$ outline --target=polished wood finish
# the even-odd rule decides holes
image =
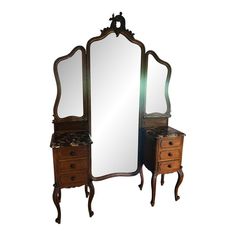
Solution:
[[[162,174],[161,177],[161,185],[164,185],[164,174]]]
[[[182,138],[180,137],[165,137],[161,139],[159,144],[161,149],[162,147],[163,149],[166,148],[170,149],[173,148],[180,147],[182,142]]]
[[[87,199],[89,195],[88,186],[88,185],[85,185],[85,195]]]
[[[181,164],[180,166],[180,161],[174,160],[172,161],[158,162],[158,164],[157,171],[162,174],[171,173],[176,171],[180,168]]]
[[[72,172],[72,170],[76,171],[79,170],[88,169],[88,162],[86,158],[82,159],[72,160],[67,161],[69,160],[60,160],[58,164],[59,171],[66,171],[71,170]]]
[[[66,174],[59,175],[59,183],[61,187],[77,187],[81,186],[85,184],[87,184],[88,180],[87,175],[87,171],[80,171],[79,173],[77,172]]]
[[[91,208],[91,204],[94,196],[95,191],[94,188],[92,181],[89,181],[88,184],[90,190],[89,194],[88,205],[88,209],[90,217],[91,217],[95,214],[94,213]]]
[[[87,184],[88,180],[88,170],[89,164],[88,157],[84,156],[84,153],[89,152],[84,150],[88,149],[88,147],[81,147],[77,146],[79,147],[74,147],[54,148],[53,151],[53,155],[55,171],[55,179],[58,187],[59,186],[67,187],[63,185],[67,184],[71,186],[71,185],[75,187],[77,182]]]
[[[64,121],[62,122],[59,120],[53,122],[54,124],[54,130],[56,133],[58,132],[81,131],[88,131],[89,129],[88,122],[87,120],[73,121]]]
[[[142,120],[142,128],[147,129],[155,128],[160,127],[164,127],[168,126],[168,118],[164,118],[148,117],[144,116]]]
[[[141,166],[140,173],[141,183],[137,186],[141,189],[139,190],[142,190],[144,182],[143,170]]]
[[[57,219],[56,217],[55,221],[60,224],[61,220],[61,213],[60,204],[59,204],[61,200],[61,189],[59,187],[58,188],[56,184],[54,184],[53,199],[55,205],[57,209],[57,214],[58,212]]]
[[[85,191],[86,197],[89,197],[88,201],[88,205],[89,215],[92,217],[93,213],[91,209],[91,205],[94,194],[94,188],[89,174],[90,164],[89,157],[90,145],[81,145],[77,146],[69,146],[57,148],[53,148],[53,155],[54,167],[55,181],[53,195],[53,200],[58,212],[58,215],[55,222],[60,223],[61,221],[61,211],[60,207],[61,195],[61,189],[64,188],[76,187],[85,186]],[[90,191],[87,191],[89,187]]]
[[[160,161],[164,161],[176,159],[180,159],[181,155],[181,153],[180,149],[176,149],[172,150],[171,149],[169,150],[165,150],[160,152]]]
[[[175,200],[179,199],[178,193],[178,189],[183,179],[183,175],[181,163],[182,161],[182,154],[184,134],[170,127],[160,127],[156,129],[146,129],[144,133],[144,164],[152,173],[151,185],[152,191],[151,205],[153,206],[155,205],[156,187],[156,179],[159,174],[161,174],[161,185],[165,184],[164,183],[164,175],[169,173],[178,172],[178,179],[175,188]]]
[[[155,203],[156,189],[156,179],[158,174],[155,172],[153,172],[152,175],[151,183],[152,193],[151,204],[153,207]]]
[[[66,160],[79,160],[81,158],[88,158],[88,155],[89,151],[87,146],[79,146],[79,149],[78,147],[74,147],[68,146],[70,147],[57,148],[53,149],[53,152],[57,155],[59,159]]]
[[[183,180],[184,175],[182,170],[182,166],[177,172],[178,174],[178,178],[175,188],[174,192],[175,194],[175,199],[176,201],[180,199],[180,197],[178,195],[178,189]]]

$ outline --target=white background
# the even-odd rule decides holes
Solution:
[[[236,18],[234,1],[201,0],[157,1],[68,1],[9,1],[0,2],[0,77],[1,83],[0,90],[1,124],[0,129],[1,157],[0,180],[1,185],[0,202],[0,235],[116,235],[193,235],[235,235],[235,214],[236,210],[235,171],[235,122],[236,118],[235,105],[235,86],[236,73],[235,69],[236,41],[235,26]],[[50,137],[53,131],[52,118],[52,110],[56,93],[56,86],[52,69],[55,58],[66,54],[77,45],[85,46],[88,39],[99,34],[102,28],[109,26],[112,12],[118,14],[121,10],[126,18],[127,28],[136,33],[135,37],[143,42],[147,49],[154,49],[160,57],[170,63],[173,69],[170,87],[170,94],[172,106],[172,115],[170,125],[186,133],[183,161],[185,179],[179,190],[181,198],[178,202],[174,201],[173,191],[177,174],[167,175],[165,186],[161,187],[158,179],[156,202],[154,209],[150,205],[150,172],[145,170],[145,184],[142,192],[138,190],[139,177],[125,178],[115,178],[95,183],[96,194],[93,202],[94,216],[89,218],[87,210],[87,200],[84,196],[83,188],[64,190],[62,197],[62,225],[55,224],[56,209],[51,199],[53,179],[52,153],[49,147]]]

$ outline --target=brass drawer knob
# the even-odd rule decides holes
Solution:
[[[76,156],[78,154],[74,151],[70,151],[69,155],[70,154],[72,156]]]
[[[170,153],[169,151],[168,156],[171,157],[172,155],[171,151]]]
[[[70,163],[70,168],[73,169],[77,166],[73,163],[71,165]]]
[[[173,145],[173,142],[171,141],[169,141],[169,145]]]
[[[168,168],[171,168],[172,167],[171,164],[168,164]]]
[[[70,178],[72,182],[73,181],[76,179],[76,178],[77,177],[73,176]]]

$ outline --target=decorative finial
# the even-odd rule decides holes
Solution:
[[[105,28],[100,32],[104,33],[108,30],[112,29],[115,33],[117,37],[118,37],[121,32],[125,32],[129,34],[132,38],[133,36],[135,34],[130,31],[126,29],[125,23],[125,19],[122,15],[122,12],[120,12],[118,16],[117,14],[116,17],[113,12],[111,19],[110,17],[109,19],[111,22],[110,28]],[[117,25],[118,21],[120,23],[118,27]]]

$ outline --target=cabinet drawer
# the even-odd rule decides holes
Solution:
[[[167,137],[160,140],[160,147],[163,148],[181,147],[182,143],[182,137]]]
[[[179,149],[171,149],[169,150],[161,151],[159,155],[159,158],[161,161],[168,160],[180,159],[181,157],[181,150]]]
[[[70,171],[79,170],[88,169],[88,159],[86,158],[82,159],[70,160],[59,160],[58,163],[58,167],[59,171]]]
[[[178,170],[179,168],[180,170],[181,165],[180,161],[176,160],[177,161],[171,161],[159,162],[158,165],[160,174],[161,173],[170,173]]]
[[[65,147],[57,149],[54,149],[59,159],[77,158],[84,158],[88,157],[88,146],[80,146],[78,147]]]
[[[59,176],[59,180],[61,187],[67,187],[80,186],[86,184],[88,181],[88,177],[87,170],[85,171],[81,171],[78,173],[79,172],[68,174],[63,174]]]

